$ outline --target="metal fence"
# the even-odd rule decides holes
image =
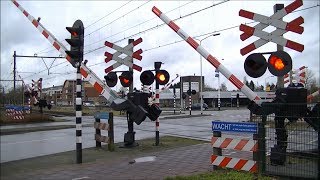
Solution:
[[[262,125],[259,130],[262,135],[260,141],[258,148],[262,155],[262,158],[260,155],[260,161],[259,173],[269,175],[283,176],[286,177],[302,179],[320,179],[320,166],[319,143],[320,114],[319,109],[319,103],[317,107],[306,109],[308,104],[268,104],[267,106],[263,107],[265,111],[265,115],[251,115],[251,121],[261,123]]]

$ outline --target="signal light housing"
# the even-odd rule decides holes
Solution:
[[[149,70],[142,72],[140,76],[140,80],[143,85],[150,85],[154,82],[154,78],[155,78],[153,73]]]
[[[126,71],[124,71],[119,77],[121,83],[123,87],[128,87],[132,84],[133,80],[132,72]]]
[[[118,80],[116,72],[111,72],[109,73],[105,76],[104,77],[106,81],[106,84],[110,87],[114,87],[117,83]]]
[[[289,54],[283,51],[276,51],[271,54],[268,60],[268,68],[271,74],[275,75],[276,76],[283,76],[289,72],[292,68],[292,60]]]
[[[70,45],[71,46],[70,51],[65,51],[71,58],[71,64],[75,67],[79,66],[83,59],[83,55],[84,39],[84,28],[83,24],[81,20],[76,20],[78,21],[75,21],[72,27],[66,27],[66,28],[71,35],[71,38],[66,40]]]
[[[268,68],[270,73],[275,76],[283,76],[289,72],[292,68],[292,60],[289,54],[283,51],[276,51],[271,53],[270,57],[268,59],[268,63],[262,53],[254,53],[248,56],[245,61],[244,64],[244,68],[247,74],[251,77],[256,78],[260,77],[265,73],[267,68]],[[266,54],[268,53],[263,53]]]
[[[168,83],[170,78],[170,77],[169,73],[165,70],[159,70],[157,71],[156,72],[155,78],[157,82],[158,83],[161,85],[164,85]]]
[[[266,72],[267,66],[266,60],[262,54],[260,53],[254,53],[250,55],[249,55],[246,59],[244,63],[244,68],[246,73],[251,77],[256,78],[260,77]]]

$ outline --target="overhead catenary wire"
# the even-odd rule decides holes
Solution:
[[[240,26],[241,25],[235,25],[237,26],[233,26],[207,33],[195,36],[193,37],[195,38],[211,34],[219,32],[236,28]],[[134,37],[135,36],[146,32],[164,25],[164,24],[165,23],[161,24],[137,33],[130,36],[124,39],[117,40],[115,43],[118,42],[120,42],[130,37]],[[183,42],[183,40],[178,40],[180,41],[176,41],[168,43],[144,50],[144,52],[150,51],[156,49],[174,44],[181,42]],[[187,17],[191,15],[202,11],[209,8],[217,5],[218,4],[214,4],[203,9],[199,10],[193,12],[175,19],[174,21]],[[292,13],[300,11],[302,11],[314,8],[320,6],[319,4],[312,6],[302,9],[294,11]],[[96,48],[85,53],[83,54],[88,54],[100,49],[104,48],[106,46],[103,46]],[[46,69],[43,70],[26,77],[24,78],[27,78],[40,73],[46,71]],[[87,67],[92,67],[97,65],[105,63],[106,62],[100,62],[102,63],[97,63],[89,66]],[[62,64],[67,63],[67,61],[66,61],[51,67],[56,67]],[[244,23],[247,24],[256,23],[253,21],[251,22]],[[229,1],[231,0],[227,0],[219,3],[223,3]],[[190,1],[189,3],[191,3]]]
[[[109,23],[102,27],[95,30],[84,36],[84,37],[88,37],[87,36],[92,34],[92,33],[96,32],[105,27],[113,23],[123,17],[128,15],[141,7],[147,3],[151,1],[152,0],[149,0],[149,1],[145,3],[140,6],[139,6],[133,10],[121,16],[114,20],[110,23]],[[103,19],[108,16],[112,14],[122,8],[126,5],[130,3],[133,0],[130,0],[130,1],[126,3],[109,13],[103,17],[99,19],[93,23],[87,26],[86,28],[87,28]],[[52,48],[52,46],[50,46],[34,54],[45,54],[53,51],[56,49],[53,49]],[[47,51],[48,49],[51,49],[51,50]],[[45,50],[46,51],[46,52],[44,52]],[[65,43],[64,45],[66,45]]]
[[[99,42],[104,41],[104,40],[112,37],[127,31],[131,29],[139,26],[146,23],[151,21],[152,20],[156,19],[156,17],[154,17],[152,18],[147,20],[132,26],[126,29],[111,35],[107,37],[102,40],[97,41],[87,45],[84,47],[90,46]],[[191,1],[182,5],[179,6],[165,13],[169,13],[178,9],[191,3],[195,1],[196,0],[192,0],[194,1]]]

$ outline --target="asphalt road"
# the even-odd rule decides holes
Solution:
[[[75,129],[61,129],[63,130],[40,131],[21,134],[9,135],[1,136],[1,163],[11,161],[46,155],[51,154],[68,151],[75,150]],[[166,117],[162,116],[160,119],[160,136],[169,135],[210,141],[212,136],[211,125],[213,120],[216,120],[232,122],[243,122],[249,120],[249,111],[246,109],[235,110],[213,111],[204,111],[205,114],[210,116],[180,118],[170,119],[168,113],[163,113]],[[94,118],[91,116],[84,116],[82,120],[82,125],[92,125],[92,127],[83,127],[82,134],[83,148],[94,147],[95,143],[94,136],[95,130],[93,127]],[[135,125],[134,130],[136,133],[136,140],[155,137],[155,122],[151,122],[150,120],[146,120],[139,126]],[[123,142],[124,133],[127,132],[127,122],[125,117],[115,117],[114,120],[115,142]],[[295,136],[303,135],[290,130],[289,135],[289,139],[307,142],[311,144],[308,148],[312,148],[317,141],[317,137],[315,133],[309,135],[299,139]],[[49,123],[28,125],[25,126],[50,126],[50,124],[75,124],[75,117],[60,117],[70,121],[68,122]],[[243,133],[239,134],[231,133],[227,134],[223,132],[223,136],[242,138],[252,138],[252,134]],[[270,149],[274,142],[270,140],[275,139],[274,129],[269,129],[267,135],[269,135],[269,140],[267,144],[267,149]],[[300,143],[295,143],[287,147],[292,150],[297,150],[299,145],[302,147]],[[193,111],[192,114],[199,114],[201,111]],[[3,128],[16,128],[13,126],[0,127]],[[189,112],[185,110],[186,116]],[[105,134],[103,130],[101,134]]]

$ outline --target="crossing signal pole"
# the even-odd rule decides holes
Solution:
[[[71,57],[70,63],[77,69],[76,82],[77,82],[76,87],[76,94],[77,92],[76,101],[76,150],[77,156],[76,154],[77,162],[78,164],[82,163],[82,96],[81,92],[82,88],[82,76],[80,71],[80,67],[83,60],[84,35],[84,28],[83,24],[81,20],[76,20],[78,21],[75,21],[72,27],[66,27],[66,28],[69,32],[71,34],[71,38],[66,40],[70,45],[71,47],[69,51],[65,51],[67,55]]]

